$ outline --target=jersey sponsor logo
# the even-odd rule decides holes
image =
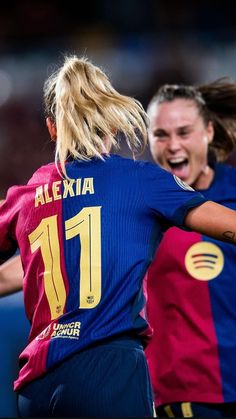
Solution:
[[[174,178],[176,182],[181,188],[185,190],[194,191],[194,189],[186,183],[180,179],[180,178],[175,175],[173,175]]]
[[[41,340],[45,339],[50,336],[51,332],[51,328],[52,326],[51,324],[45,328],[38,336],[37,334],[36,340]]]
[[[220,248],[216,245],[212,243],[208,242],[198,242],[189,248],[185,256],[185,265],[186,269],[190,275],[194,278],[198,280],[205,281],[211,280],[217,277],[221,272],[224,266],[224,256]]]
[[[72,323],[60,324],[53,324],[53,330],[51,336],[51,338],[62,338],[79,339],[80,332],[81,322],[70,322]]]
[[[81,322],[75,322],[77,321],[73,322],[62,324],[57,323],[51,324],[44,329],[36,338],[36,340],[42,340],[48,338],[46,337],[55,338],[63,338],[78,339],[80,334]]]

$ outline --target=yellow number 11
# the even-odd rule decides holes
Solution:
[[[73,217],[65,221],[65,236],[68,241],[79,234],[81,247],[80,256],[80,295],[79,308],[93,308],[97,306],[101,298],[101,207],[86,207]],[[43,219],[37,227],[29,236],[29,240],[32,253],[40,248],[44,265],[44,282],[45,292],[51,312],[51,319],[55,319],[63,314],[66,301],[66,293],[65,286],[61,270],[60,251],[59,239],[57,221],[57,214]]]

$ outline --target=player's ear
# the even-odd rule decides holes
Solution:
[[[209,144],[213,141],[214,135],[214,126],[212,121],[209,121],[207,127],[207,132],[208,144]]]
[[[57,137],[57,131],[56,126],[52,119],[49,117],[46,118],[46,123],[50,136],[52,140],[52,141],[56,141]]]

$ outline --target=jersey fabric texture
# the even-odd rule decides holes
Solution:
[[[114,155],[104,157],[104,161],[95,158],[88,162],[68,162],[67,167],[68,179],[62,179],[54,164],[45,165],[36,172],[26,186],[17,186],[9,189],[6,200],[0,208],[0,250],[8,257],[15,249],[18,242],[24,271],[24,294],[26,315],[31,323],[29,343],[20,356],[20,372],[14,387],[17,391],[26,383],[45,373],[66,358],[79,351],[106,338],[123,334],[140,334],[145,338],[150,332],[145,316],[145,293],[143,287],[143,277],[152,259],[163,232],[168,225],[183,225],[185,216],[189,209],[205,202],[205,198],[199,193],[178,184],[173,176],[151,163],[131,160]]]
[[[172,403],[179,401],[220,403],[236,401],[236,288],[235,284],[236,256],[236,247],[193,232],[186,232],[174,227],[166,232],[152,264],[149,269],[147,282],[148,294],[148,302],[147,306],[148,318],[154,330],[154,335],[146,350],[155,396],[156,405]],[[209,200],[215,201],[236,210],[236,170],[224,164],[216,164],[214,180],[208,189],[200,192]]]

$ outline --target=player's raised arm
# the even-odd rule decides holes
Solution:
[[[0,268],[0,296],[4,296],[10,294],[20,291],[22,289],[23,273],[22,265],[21,261],[20,256],[14,256],[6,262],[1,265]]]
[[[201,205],[190,210],[187,215],[185,219],[186,226],[192,230],[196,231],[202,234],[210,236],[216,239],[233,243],[236,243],[236,211],[233,210],[211,201],[207,201]]]

